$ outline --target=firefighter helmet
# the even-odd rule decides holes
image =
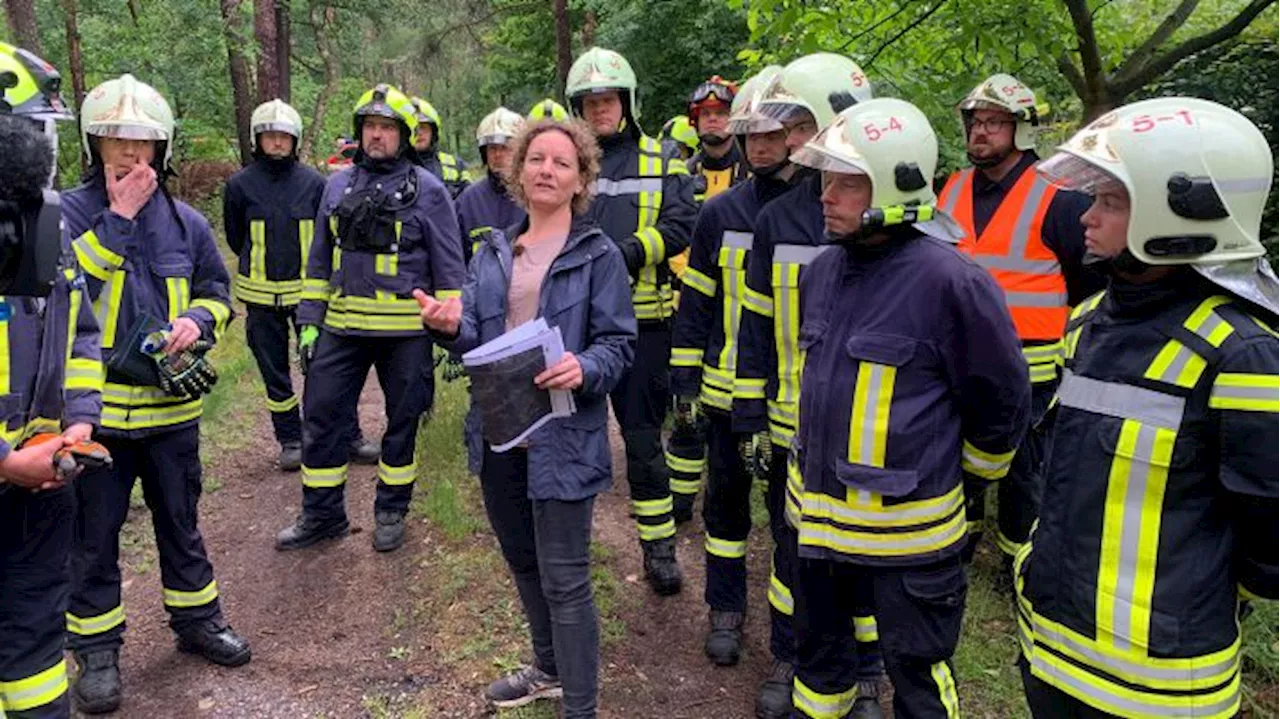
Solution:
[[[631,120],[639,120],[640,108],[636,90],[637,86],[636,76],[629,62],[620,53],[599,47],[592,47],[575,60],[569,72],[566,93],[575,114],[581,116],[582,99],[585,95],[615,91],[624,97],[624,113],[629,111]]]
[[[298,112],[292,107],[280,99],[274,99],[258,106],[251,115],[251,140],[253,151],[257,151],[258,135],[264,132],[273,131],[281,132],[291,135],[294,139],[294,150],[296,154],[298,142],[302,135],[302,119]]]
[[[970,92],[959,104],[958,109],[966,123],[967,135],[969,118],[975,109],[992,109],[1010,113],[1015,119],[1014,147],[1019,151],[1034,150],[1036,143],[1036,133],[1040,124],[1040,117],[1048,110],[1039,106],[1033,91],[1013,76],[1001,73],[990,76]]]
[[[568,112],[564,107],[554,100],[550,98],[545,98],[531,107],[527,115],[528,119],[535,121],[543,119],[551,119],[558,122],[562,122],[568,120],[570,116]]]
[[[81,107],[81,128],[83,147],[90,157],[94,155],[89,137],[105,137],[153,141],[161,144],[157,156],[160,172],[170,170],[175,129],[175,121],[168,102],[151,86],[141,82],[128,73],[97,86],[86,95]]]
[[[765,91],[769,88],[776,77],[782,70],[781,66],[769,65],[743,83],[733,100],[729,125],[730,133],[736,135],[771,132],[782,129],[781,122],[762,114],[759,110]]]
[[[838,113],[853,105],[870,100],[873,96],[870,82],[860,67],[852,59],[832,53],[816,53],[799,58],[785,66],[768,87],[760,104],[760,113],[782,122],[803,110],[810,113],[820,129],[827,127]]]
[[[60,97],[61,77],[55,68],[29,51],[0,42],[0,112],[9,113],[39,121],[52,120],[70,120],[74,117]]]

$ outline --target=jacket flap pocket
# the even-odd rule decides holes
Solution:
[[[845,487],[852,490],[872,492],[891,497],[903,497],[916,490],[920,481],[919,473],[915,470],[904,470],[881,468],[841,461],[836,464],[836,477]]]
[[[916,351],[917,341],[909,338],[882,334],[858,334],[849,338],[845,346],[847,354],[853,359],[897,367],[905,365],[911,360]]]
[[[193,265],[189,260],[182,258],[163,258],[155,260],[152,264],[152,269],[155,274],[167,278],[171,277],[178,278],[191,278],[193,271]]]

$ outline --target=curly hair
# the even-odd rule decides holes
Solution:
[[[53,171],[53,151],[40,126],[28,118],[5,113],[0,115],[0,146],[5,149],[0,155],[0,203],[8,202],[17,205],[40,198],[42,190]]]
[[[586,125],[579,120],[559,121],[545,119],[532,123],[527,123],[513,141],[513,158],[505,180],[511,194],[521,207],[528,210],[528,202],[520,180],[520,175],[533,139],[547,132],[559,131],[570,139],[575,147],[578,161],[578,170],[585,188],[582,192],[575,194],[572,203],[572,211],[576,216],[585,213],[590,205],[594,190],[594,183],[599,173],[600,151],[594,135]]]

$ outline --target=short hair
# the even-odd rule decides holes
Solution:
[[[600,151],[594,135],[588,127],[580,120],[559,121],[544,119],[531,123],[527,123],[513,141],[513,159],[506,179],[508,188],[516,202],[528,211],[528,202],[520,181],[523,166],[533,139],[548,132],[560,132],[571,140],[576,150],[579,171],[585,189],[573,197],[572,212],[576,215],[584,214],[588,210],[594,194],[594,184],[599,172]]]

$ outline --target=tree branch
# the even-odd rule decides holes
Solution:
[[[940,0],[938,2],[878,47],[865,64],[864,69],[871,67],[882,52],[911,31],[915,29],[931,16],[944,6],[949,0]]]
[[[860,30],[852,35],[843,47],[844,50],[848,50],[854,43],[886,23],[892,20],[905,11],[919,0],[906,0],[900,4],[896,10],[883,18]]]
[[[1185,24],[1201,0],[1182,0],[1176,8],[1169,14],[1143,43],[1129,55],[1115,71],[1114,76],[1118,78],[1124,77],[1132,73],[1135,68],[1139,68],[1149,61],[1151,56],[1180,28]]]
[[[1087,91],[1084,78],[1077,67],[1075,66],[1068,53],[1064,52],[1057,57],[1056,62],[1058,70],[1068,82],[1079,97],[1083,98]]]
[[[1162,55],[1153,59],[1141,67],[1135,68],[1129,75],[1116,78],[1112,84],[1112,95],[1118,101],[1162,75],[1183,59],[1228,40],[1239,34],[1264,10],[1278,0],[1253,0],[1237,16],[1217,29],[1190,39],[1174,47]]]
[[[1105,98],[1107,84],[1092,20],[1086,0],[1064,0],[1076,32],[1081,65],[1079,74],[1081,78],[1080,88],[1085,92],[1077,92],[1087,107],[1091,99]],[[1058,68],[1062,71],[1061,62]]]

